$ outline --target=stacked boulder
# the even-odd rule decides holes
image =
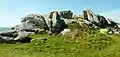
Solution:
[[[64,21],[61,17],[59,13],[60,12],[54,11],[53,11],[48,14],[41,16],[43,15],[37,14],[32,14],[26,15],[26,16],[22,18],[21,23],[22,24],[19,24],[11,28],[10,30],[6,31],[1,31],[0,34],[0,39],[1,37],[0,41],[2,42],[2,41],[6,42],[17,41],[23,42],[25,42],[23,41],[28,42],[28,40],[32,39],[28,37],[30,34],[34,34],[40,30],[40,29],[44,29],[46,32],[46,30],[51,32],[52,33],[59,33],[64,30],[67,26]]]
[[[35,29],[39,28],[43,29],[46,28],[47,30],[47,25],[45,20],[43,16],[39,14],[30,14],[22,18],[21,23],[22,24],[17,25],[11,29],[17,29],[17,30],[21,29],[24,30]]]
[[[91,10],[84,10],[83,13],[84,18],[83,16],[83,18],[79,17],[77,18],[78,17],[73,17],[73,11],[72,13],[69,9],[68,11],[63,11],[57,12],[59,11],[53,11],[49,13],[44,15],[36,14],[32,14],[26,15],[26,16],[22,18],[21,23],[22,24],[19,24],[11,28],[10,30],[6,31],[1,31],[0,34],[0,42],[4,42],[4,41],[6,42],[13,41],[17,42],[16,41],[24,42],[28,42],[33,38],[29,38],[30,33],[31,34],[34,34],[43,29],[46,32],[50,32],[50,34],[57,33],[63,32],[61,33],[64,34],[71,32],[70,31],[70,29],[66,29],[68,24],[72,22],[76,22],[80,24],[83,23],[84,23],[91,27],[96,28],[105,28],[110,26],[113,27],[117,25],[115,22],[105,18],[106,17],[102,17],[104,16],[94,14]],[[80,18],[80,20],[75,20],[76,18],[78,19]],[[78,21],[83,21],[81,22]]]

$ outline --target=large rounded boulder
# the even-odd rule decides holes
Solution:
[[[22,18],[22,22],[21,20],[22,23],[25,22],[34,24],[35,27],[33,28],[41,28],[42,29],[47,28],[47,25],[45,20],[43,16],[39,14],[30,14]]]

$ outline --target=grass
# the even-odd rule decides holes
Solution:
[[[70,34],[62,36],[61,34],[55,35],[54,34],[52,35],[42,34],[38,33],[34,35],[28,36],[33,38],[36,39],[29,43],[22,43],[10,44],[6,44],[4,43],[0,44],[0,57],[120,57],[120,40],[119,42],[120,38],[119,39],[120,35],[106,35],[100,34],[98,30],[88,29],[90,28],[84,27],[85,28],[81,27],[80,27],[76,29],[71,27],[72,31]],[[73,26],[75,25],[70,25]]]
[[[49,36],[49,35],[39,35],[40,34],[33,35],[29,37],[33,37],[33,38],[41,38],[39,40],[34,40],[34,41],[32,41],[31,43],[2,44],[0,45],[0,54],[1,56],[0,57],[61,57],[62,56],[62,57],[96,57],[97,56],[98,57],[108,56],[109,57],[109,55],[112,56],[112,54],[115,56],[117,56],[119,51],[116,51],[117,48],[115,46],[117,46],[119,42],[118,40],[115,40],[115,43],[114,43],[114,40],[112,44],[106,44],[105,46],[101,46],[99,47],[99,44],[102,45],[103,45],[100,41],[99,43],[94,42],[94,41],[99,41],[101,39],[97,38],[97,40],[95,39],[96,37],[92,36],[93,38],[89,39],[88,38],[79,38],[79,37],[73,39],[68,37],[68,38],[66,36],[60,36],[58,35],[58,36],[55,36],[53,35],[53,36]],[[93,42],[89,41],[93,39],[94,40]],[[114,51],[111,55],[112,50],[111,49],[113,49],[113,51]],[[118,39],[117,35],[115,38]],[[109,37],[114,37],[114,36],[109,36]],[[112,40],[107,40],[107,41],[112,41]],[[113,46],[112,44],[117,44]],[[107,53],[109,52],[110,54],[108,55]],[[115,52],[115,55],[114,55],[114,52]],[[105,37],[105,36],[102,36]],[[99,37],[101,37],[99,36]],[[95,45],[97,45],[95,46]],[[91,46],[93,46],[91,47]],[[108,49],[108,48],[110,48]],[[116,49],[114,50],[114,49]],[[103,42],[104,43],[104,42]],[[118,42],[118,43],[117,42]],[[101,44],[100,43],[101,43]],[[108,46],[107,46],[108,45]],[[119,49],[119,48],[118,48]],[[110,51],[109,51],[110,50]],[[117,53],[117,54],[116,54]]]
[[[82,38],[80,39],[78,38],[76,39],[62,38],[58,36],[54,36],[44,35],[45,36],[41,35],[43,36],[39,35],[40,36],[36,35],[32,35],[32,37],[38,38],[42,38],[39,40],[35,40],[30,43],[24,43],[8,44],[1,44],[0,47],[0,57],[62,57],[60,56],[65,57],[105,57],[103,56],[108,57],[119,57],[120,54],[119,49],[120,48],[119,43],[118,36],[117,36],[114,38],[111,39],[115,40],[110,44],[108,46],[104,46],[104,49],[103,46],[100,50],[99,47],[97,47],[93,45],[93,46],[97,48],[93,48],[93,47],[91,48],[87,46],[89,45],[85,43],[88,42],[88,41]],[[110,35],[112,36],[108,36],[110,37],[114,37],[114,35]],[[91,41],[90,43],[92,43]],[[97,45],[96,43],[95,45]]]

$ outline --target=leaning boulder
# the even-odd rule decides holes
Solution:
[[[91,22],[99,27],[101,27],[101,24],[98,18],[97,19],[97,15],[96,15],[90,10],[85,10],[83,11],[84,19]]]

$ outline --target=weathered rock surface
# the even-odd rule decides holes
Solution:
[[[62,31],[65,27],[66,29],[66,24],[65,24],[64,20],[61,19],[60,16],[57,11],[54,11],[52,12],[47,15],[45,15],[45,19],[50,31],[53,33],[55,32],[59,32]]]
[[[117,23],[113,21],[108,20],[103,16],[94,14],[91,10],[85,10],[83,11],[84,19],[88,21],[89,21],[93,24],[99,27],[100,28],[105,28],[111,26],[112,27],[117,26]]]
[[[99,20],[95,14],[90,10],[86,10],[83,12],[84,18],[85,20],[89,21],[94,24],[100,27],[101,27],[101,24]]]
[[[59,14],[60,12],[60,17],[66,19],[72,19],[73,17],[73,12],[70,11],[72,10],[67,10],[69,11],[60,11]]]
[[[34,24],[34,27],[32,28],[47,28],[47,25],[45,19],[42,15],[38,14],[30,14],[25,17],[21,19],[23,20],[21,21],[22,23],[25,22]]]
[[[26,22],[22,22],[22,23],[11,28],[11,29],[18,30],[22,29],[23,30],[30,29],[37,28],[34,24]]]
[[[26,32],[22,30],[21,30],[18,32],[18,36],[13,40],[18,41],[24,41],[27,37],[28,39],[29,34]]]
[[[7,42],[16,41],[25,42],[23,41],[27,42],[31,41],[28,39],[32,39],[28,37],[28,35],[33,34],[35,33],[33,32],[29,32],[18,30],[20,31],[12,30],[7,30],[9,31],[4,31],[0,33],[0,42]]]

